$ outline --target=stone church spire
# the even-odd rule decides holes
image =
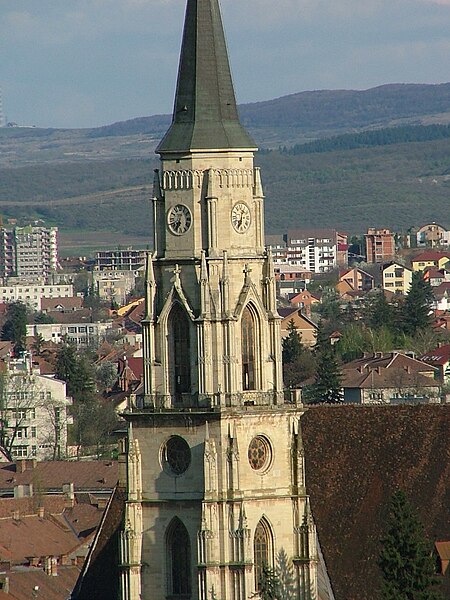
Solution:
[[[161,154],[189,152],[195,150],[228,149],[255,149],[255,144],[240,123],[236,103],[218,0],[188,0],[187,5],[172,124],[156,151]]]

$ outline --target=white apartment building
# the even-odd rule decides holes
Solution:
[[[97,292],[100,298],[109,302],[114,302],[122,306],[126,301],[127,296],[135,286],[135,282],[139,272],[132,270],[102,270],[92,272],[92,280],[94,288]]]
[[[285,237],[286,241],[287,257],[288,264],[300,266],[303,270],[310,271],[314,273],[323,273],[332,270],[338,266],[347,265],[347,236],[339,233],[333,229],[308,229],[302,230],[298,229],[288,231]]]
[[[39,311],[42,309],[42,298],[49,298],[73,297],[73,284],[44,285],[27,283],[25,280],[20,283],[12,285],[6,285],[0,286],[0,303],[10,303],[19,301],[29,306],[32,310]]]
[[[6,369],[1,378],[1,394],[2,402],[0,410],[1,419],[0,430],[1,444],[12,454],[13,458],[35,458],[42,460],[65,458],[67,450],[67,427],[72,418],[68,416],[67,408],[71,403],[71,398],[66,395],[66,383],[48,375],[41,375],[38,369],[33,368],[30,354],[26,353],[23,358],[9,360],[6,364]]]
[[[27,337],[35,337],[39,335],[46,341],[52,341],[57,344],[64,339],[74,344],[79,348],[94,347],[98,346],[105,338],[107,333],[112,327],[112,320],[105,322],[95,322],[67,323],[37,324],[27,325]]]

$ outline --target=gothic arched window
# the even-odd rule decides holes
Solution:
[[[191,353],[190,352],[190,343],[189,320],[184,310],[179,304],[175,304],[170,313],[169,328],[171,359],[173,370],[173,391],[176,397],[184,393],[190,392],[191,381],[190,364]]]
[[[256,388],[255,367],[255,326],[254,319],[248,307],[245,307],[242,315],[241,324],[242,354],[242,384],[243,390],[252,390]]]
[[[264,566],[272,566],[272,537],[269,525],[263,517],[259,522],[256,528],[254,536],[254,571],[256,588],[258,590]]]
[[[172,599],[189,600],[191,597],[191,552],[189,535],[186,528],[178,518],[174,518],[168,529],[166,541],[167,547],[167,553],[168,597]]]

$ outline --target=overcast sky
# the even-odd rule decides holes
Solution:
[[[0,0],[0,85],[6,117],[20,124],[56,127],[90,127],[141,116],[171,112],[174,93],[185,6],[185,0]],[[238,103],[265,100],[300,91],[320,89],[364,89],[385,83],[404,82],[437,83],[450,81],[450,0],[220,0],[229,49]]]

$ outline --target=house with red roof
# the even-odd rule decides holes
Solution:
[[[444,269],[450,261],[450,251],[443,252],[432,250],[428,250],[418,255],[412,259],[412,267],[413,271],[424,271],[428,268]]]
[[[444,384],[450,383],[450,343],[436,348],[424,354],[420,358],[421,361],[432,366],[437,369],[438,369],[440,381]]]

